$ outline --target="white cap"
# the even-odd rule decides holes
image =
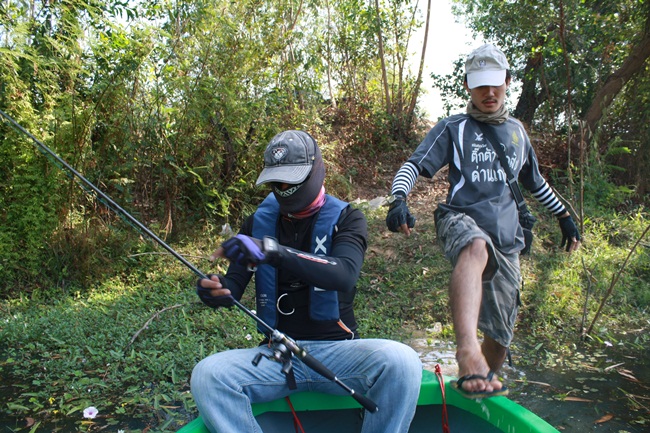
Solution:
[[[467,75],[467,85],[471,89],[482,86],[492,86],[496,87],[505,84],[506,72],[509,68],[508,62],[503,52],[491,44],[486,44],[471,52],[467,58],[465,64],[465,71]]]

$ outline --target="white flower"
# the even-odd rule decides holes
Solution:
[[[611,347],[614,345],[611,342],[607,341],[605,341],[604,344],[606,347]]]
[[[247,334],[245,338],[247,339],[245,340],[250,340],[248,341],[252,340],[252,336],[249,334]]]
[[[97,416],[98,412],[97,408],[96,408],[92,406],[84,409],[83,414],[83,416],[84,418],[93,419]]]

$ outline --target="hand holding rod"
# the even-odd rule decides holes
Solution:
[[[100,198],[107,207],[122,216],[161,246],[193,272],[200,278],[208,278],[207,276],[167,244],[143,224],[121,207],[102,191],[34,136],[25,129],[1,109],[0,114],[15,128],[27,136],[37,145],[40,150],[53,158]],[[323,376],[333,381],[343,388],[366,409],[372,413],[376,412],[378,408],[376,404],[364,396],[359,394],[340,381],[336,376],[321,363],[299,346],[291,339],[269,325],[238,301],[233,299],[234,305],[253,319],[264,328],[274,341],[285,344],[288,349],[308,366]]]

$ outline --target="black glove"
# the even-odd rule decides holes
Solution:
[[[234,237],[226,241],[221,245],[224,250],[224,254],[230,261],[244,266],[255,265],[261,263],[265,263],[266,257],[262,250],[262,242],[255,238],[240,234],[239,234]]]
[[[386,220],[386,225],[391,232],[399,232],[401,225],[406,223],[409,228],[413,228],[415,224],[416,218],[411,215],[405,201],[401,199],[397,199],[390,205]]]
[[[197,294],[202,302],[206,305],[212,308],[227,307],[232,306],[234,302],[234,298],[230,295],[224,296],[212,296],[210,293],[210,289],[202,287],[200,284],[201,279],[197,280],[196,288]],[[209,274],[206,276],[210,279],[215,274]],[[223,280],[219,277],[219,278],[223,285]]]
[[[574,221],[570,215],[559,219],[559,223],[563,238],[562,236],[561,248],[566,244],[566,251],[569,251],[573,241],[574,236],[577,242],[581,240],[580,234]]]

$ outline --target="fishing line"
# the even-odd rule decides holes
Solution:
[[[202,272],[128,212],[119,205],[49,148],[2,110],[0,110],[0,115],[6,119],[15,129],[29,137],[37,146],[39,150],[43,153],[60,169],[77,180],[84,190],[96,196],[101,202],[120,216],[125,218],[132,225],[151,238],[192,271],[200,278],[209,278]],[[300,359],[308,366],[323,376],[339,385],[365,408],[372,413],[377,412],[378,408],[376,404],[366,397],[357,393],[342,382],[328,369],[321,363],[308,353],[289,337],[270,326],[249,309],[233,298],[233,304],[253,319],[267,331],[270,338],[277,346],[278,351],[288,350]]]

